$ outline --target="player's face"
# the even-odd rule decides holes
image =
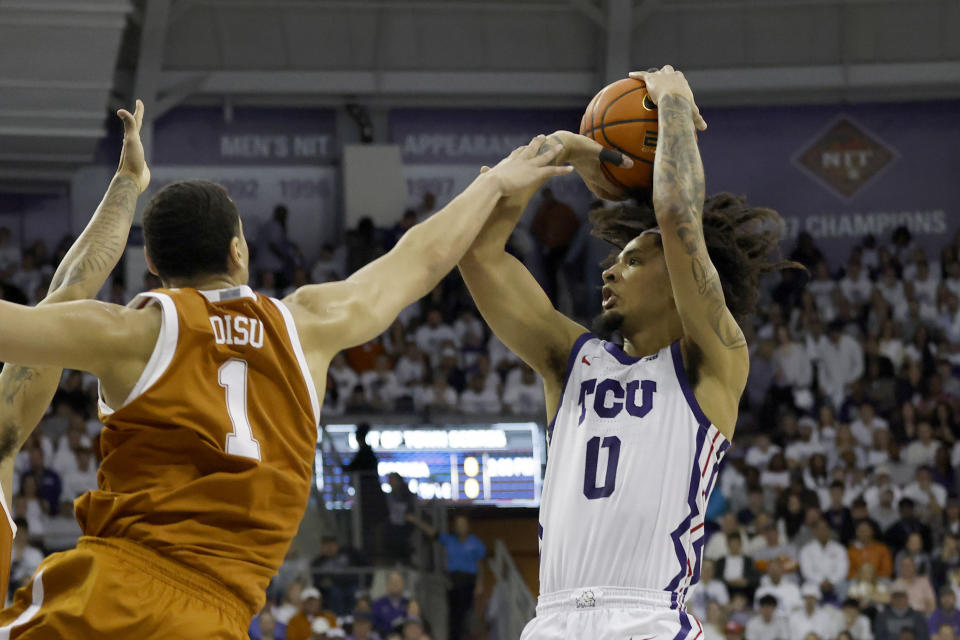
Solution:
[[[603,272],[603,298],[601,319],[619,317],[623,319],[622,331],[626,334],[647,323],[656,322],[670,313],[676,313],[671,286],[659,234],[648,233],[631,240],[618,255],[614,264]]]

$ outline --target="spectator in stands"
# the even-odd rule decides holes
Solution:
[[[92,442],[88,436],[82,435],[77,442],[75,451],[76,461],[73,470],[66,473],[63,479],[63,496],[66,501],[72,501],[84,493],[97,488],[97,469],[93,455]]]
[[[935,588],[939,589],[950,583],[949,576],[955,572],[960,573],[960,546],[957,535],[952,533],[946,533],[943,538],[938,554],[935,555],[931,563],[931,570],[930,575]]]
[[[775,560],[779,561],[784,573],[790,574],[798,569],[798,553],[794,545],[781,537],[779,525],[772,522],[764,529],[763,534],[766,544],[752,552],[752,556],[761,571],[768,571],[768,566]]]
[[[868,302],[874,286],[867,272],[862,268],[861,263],[858,259],[854,258],[848,262],[845,276],[838,283],[839,288],[847,300],[856,307],[861,307]]]
[[[752,601],[756,589],[760,581],[760,573],[757,569],[751,557],[742,554],[742,538],[739,531],[734,531],[727,539],[728,552],[716,561],[716,573],[726,584],[731,595],[741,593],[747,596],[748,600]]]
[[[910,607],[908,597],[904,589],[900,587],[891,594],[890,605],[878,614],[874,626],[874,632],[875,640],[902,640],[901,632],[906,631],[911,632],[916,640],[928,640],[928,632],[926,620],[924,616]]]
[[[336,536],[328,535],[322,537],[320,553],[310,564],[313,582],[321,592],[323,600],[335,614],[343,615],[353,607],[353,595],[359,588],[359,581],[357,576],[345,572],[358,564],[350,551],[341,548],[339,540]]]
[[[942,485],[933,482],[932,468],[928,466],[919,466],[916,471],[915,480],[904,488],[903,495],[913,500],[916,505],[932,520],[939,516],[946,505],[947,491]]]
[[[927,420],[922,420],[917,424],[916,431],[916,439],[911,442],[902,452],[903,460],[908,463],[916,467],[924,465],[934,465],[936,453],[942,444],[934,439],[934,434],[932,426]]]
[[[823,596],[836,600],[846,592],[845,585],[849,569],[849,560],[846,549],[833,539],[833,532],[826,520],[819,518],[813,529],[815,539],[803,547],[800,553],[799,562],[801,574],[808,584],[816,585]]]
[[[821,595],[819,588],[814,584],[806,583],[800,591],[803,598],[803,606],[789,615],[790,640],[802,640],[813,634],[820,638],[833,638],[840,630],[840,622],[833,608],[825,608],[818,606]]]
[[[19,516],[14,522],[17,528],[17,532],[13,542],[10,570],[10,579],[9,592],[12,593],[16,589],[28,582],[44,559],[43,551],[31,544],[31,534],[28,520]]]
[[[777,346],[774,351],[775,375],[775,394],[791,405],[797,404],[798,398],[809,394],[813,379],[813,370],[810,356],[802,345],[794,340],[789,328],[785,325],[779,327],[776,332]]]
[[[286,629],[286,640],[310,640],[312,633],[312,623],[317,619],[322,619],[326,621],[330,628],[335,627],[337,620],[336,615],[323,609],[322,595],[319,590],[313,587],[308,587],[302,591],[300,611],[291,618]]]
[[[905,548],[896,555],[895,562],[895,571],[899,575],[901,571],[901,564],[903,559],[908,557],[912,559],[914,564],[915,569],[918,574],[930,575],[930,558],[923,548],[923,541],[920,533],[913,533],[908,536]]]
[[[847,632],[850,636],[850,640],[873,640],[873,634],[870,621],[861,611],[857,600],[850,598],[844,600],[841,608],[840,629],[840,633]]]
[[[380,637],[373,628],[373,618],[370,612],[357,610],[352,613],[352,633],[347,638],[347,640],[380,640]]]
[[[288,216],[288,209],[283,205],[277,205],[274,209],[271,219],[262,225],[259,233],[257,249],[257,265],[262,272],[272,273],[277,287],[282,288],[286,286],[287,271],[291,262],[290,250],[288,244],[286,224]]]
[[[931,636],[938,633],[942,625],[948,625],[953,628],[955,634],[960,635],[960,611],[956,606],[956,594],[952,588],[948,587],[944,587],[940,589],[939,606],[928,618],[928,629]]]
[[[384,352],[376,357],[374,369],[363,373],[360,380],[363,386],[366,399],[373,408],[379,411],[389,411],[393,409],[396,400],[405,393],[391,368],[391,359]]]
[[[393,472],[388,475],[388,483],[391,490],[385,496],[387,507],[387,517],[384,529],[385,547],[385,552],[391,562],[405,564],[409,563],[411,553],[410,542],[413,531],[411,517],[414,512],[416,504],[416,497],[402,477],[397,472]]]
[[[709,539],[705,547],[704,552],[705,557],[710,559],[717,560],[727,555],[729,551],[729,537],[735,535],[741,538],[741,542],[744,542],[744,532],[739,525],[737,518],[733,513],[728,511],[720,519],[720,523],[721,529],[713,534]]]
[[[778,602],[776,597],[770,594],[766,594],[758,599],[759,614],[754,615],[747,624],[745,636],[746,640],[789,640],[790,636],[785,616],[777,615],[778,607]]]
[[[414,341],[408,341],[405,346],[403,353],[398,359],[395,365],[394,370],[398,383],[409,388],[415,386],[424,380],[428,372],[429,362],[425,360],[425,355],[420,349]]]
[[[858,600],[861,610],[870,612],[871,616],[881,607],[889,603],[889,580],[877,577],[875,566],[869,562],[865,562],[860,568],[856,577],[849,582],[847,595],[851,598]]]
[[[700,584],[687,603],[687,608],[699,619],[705,618],[708,604],[715,601],[722,607],[726,607],[730,601],[729,591],[724,583],[716,577],[715,564],[711,559],[703,559],[701,566]]]
[[[766,575],[762,578],[755,595],[758,602],[765,595],[769,594],[774,596],[778,603],[778,614],[785,617],[802,605],[802,599],[800,591],[792,577],[786,578],[782,561],[778,558],[773,558],[767,566]]]
[[[886,542],[893,550],[898,552],[905,547],[907,539],[911,533],[919,533],[924,541],[924,550],[932,549],[932,536],[930,527],[920,520],[917,515],[914,500],[908,496],[902,498],[899,503],[900,518],[884,535]]]
[[[859,575],[862,565],[869,563],[876,571],[876,575],[881,578],[891,578],[893,573],[892,562],[892,555],[889,547],[885,544],[874,539],[874,531],[869,522],[861,521],[856,525],[856,540],[848,547],[849,563],[849,577],[853,578]]]
[[[533,415],[543,415],[545,408],[545,400],[542,382],[532,368],[523,364],[519,369],[520,373],[519,379],[507,385],[503,393],[503,400],[507,409],[511,414],[528,416]]]
[[[37,267],[35,261],[33,250],[27,249],[22,254],[20,267],[18,271],[12,275],[9,279],[10,284],[20,289],[28,298],[29,304],[34,305],[37,301],[36,294],[43,281],[43,275]]]
[[[486,386],[486,381],[484,377],[475,373],[470,379],[468,387],[460,394],[459,403],[460,412],[471,415],[478,414],[493,415],[499,413],[502,407],[497,391]]]
[[[452,326],[444,324],[441,310],[434,308],[428,311],[426,315],[426,322],[418,328],[414,335],[415,340],[419,348],[429,356],[434,366],[440,361],[442,349],[449,343],[455,346],[460,343],[458,337]]]
[[[458,404],[458,398],[456,390],[449,384],[445,376],[434,372],[431,384],[422,386],[415,392],[414,401],[418,410],[447,411],[455,411]]]
[[[843,332],[844,327],[842,321],[834,321],[829,324],[827,334],[830,343],[829,348],[820,350],[817,356],[821,366],[817,369],[817,373],[821,391],[828,397],[835,407],[839,407],[851,383],[863,376],[863,349],[857,340]]]
[[[384,636],[388,635],[396,624],[407,616],[410,599],[404,594],[404,581],[401,573],[394,571],[389,574],[387,580],[387,593],[372,603],[372,616],[377,632]]]
[[[22,488],[25,478],[29,476],[35,482],[36,490],[36,496],[45,503],[45,511],[47,515],[57,515],[59,508],[60,497],[62,492],[62,480],[56,472],[45,466],[43,449],[35,446],[30,452],[30,469],[22,474],[20,480]]]
[[[546,278],[543,289],[556,304],[559,287],[559,279],[567,253],[576,236],[581,223],[580,219],[569,205],[557,199],[551,189],[546,187],[541,190],[542,200],[534,215],[530,230],[539,243],[542,253],[542,263]]]
[[[927,576],[917,574],[915,565],[912,557],[906,556],[902,558],[899,576],[891,586],[891,592],[895,593],[899,590],[906,591],[911,608],[927,616],[931,615],[936,607],[936,597],[929,579]]]
[[[272,613],[268,610],[269,604],[251,622],[249,633],[251,640],[285,640],[286,634],[286,629],[284,625],[278,624]]]

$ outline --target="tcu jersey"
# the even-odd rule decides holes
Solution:
[[[109,407],[101,397],[100,414],[104,426],[100,440],[102,461],[98,474],[98,490],[88,492],[76,500],[77,518],[85,535],[134,541],[211,578],[230,589],[246,606],[252,617],[263,605],[267,585],[280,566],[302,518],[308,498],[317,437],[318,399],[290,311],[279,301],[254,293],[247,285],[231,289],[204,291],[189,288],[155,291],[139,295],[129,306],[159,305],[163,320],[155,348],[140,378],[122,406]]]
[[[550,445],[540,513],[541,562],[540,585],[542,594],[590,588],[635,589],[661,593],[672,609],[682,608],[689,589],[698,582],[704,541],[704,513],[722,459],[730,443],[704,415],[695,398],[683,367],[679,341],[655,354],[640,358],[629,357],[619,346],[586,333],[577,340],[571,352],[559,411],[547,431]]]

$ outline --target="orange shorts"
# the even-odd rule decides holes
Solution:
[[[196,639],[239,640],[247,638],[250,614],[242,602],[219,582],[167,558],[140,544],[117,538],[81,537],[76,549],[51,555],[43,561],[30,583],[17,591],[12,605],[0,613],[0,640],[13,639],[37,640],[56,639]]]

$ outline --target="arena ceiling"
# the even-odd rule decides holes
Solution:
[[[628,70],[672,62],[686,71],[702,104],[759,104],[948,98],[960,95],[960,0],[135,0],[0,0],[0,178],[60,178],[91,158],[96,141],[103,135],[106,111],[141,96],[151,105],[151,118],[183,102],[236,102],[272,104],[340,104],[352,100],[371,105],[524,105],[555,106],[580,104],[608,79],[620,77]]]

